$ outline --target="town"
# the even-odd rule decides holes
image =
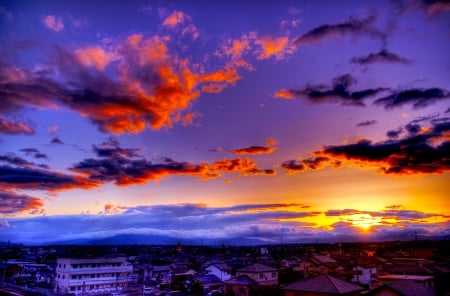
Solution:
[[[417,241],[406,241],[365,243],[305,244],[287,244],[252,246],[199,246],[178,244],[174,245],[92,245],[28,246],[4,243],[0,247],[0,295],[115,295],[196,295],[258,296],[345,295],[365,295],[369,296],[386,295],[450,295],[450,241]]]

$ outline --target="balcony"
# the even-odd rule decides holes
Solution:
[[[79,268],[61,269],[57,269],[56,272],[64,273],[68,273],[72,275],[85,274],[107,273],[127,273],[132,272],[132,266],[130,265],[123,265],[125,266],[111,267],[113,266],[99,267],[87,267]]]

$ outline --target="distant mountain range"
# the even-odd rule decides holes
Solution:
[[[48,244],[63,245],[147,245],[173,245],[179,243],[186,245],[222,245],[241,246],[264,245],[286,243],[327,243],[350,242],[361,242],[372,241],[376,242],[383,241],[412,241],[411,236],[393,236],[377,237],[376,239],[365,237],[351,235],[336,237],[330,237],[330,239],[319,239],[312,237],[306,240],[287,240],[285,239],[271,242],[264,239],[239,237],[226,239],[209,239],[209,238],[190,240],[184,239],[179,239],[167,236],[147,235],[123,234],[106,238],[96,239],[79,239],[60,241],[55,241]],[[450,235],[444,235],[446,236],[419,237],[420,240],[450,240]]]
[[[189,239],[180,239],[168,236],[158,235],[125,234],[105,238],[95,239],[88,239],[56,240],[40,245],[174,245],[178,243],[185,245],[203,245],[216,246],[220,245],[237,246],[254,246],[261,245],[301,243],[308,244],[324,243],[367,242],[398,241],[412,241],[416,238],[410,235],[390,235],[373,237],[369,236],[344,235],[338,236],[330,236],[330,239],[319,238],[312,236],[306,239],[297,239],[277,238],[277,240],[268,241],[265,239],[241,237],[222,239],[214,239],[208,238],[187,240]],[[426,236],[428,237],[419,236],[418,240],[450,240],[450,235],[444,235],[442,236]],[[11,246],[20,244],[29,245],[36,245],[36,242],[32,243],[24,242],[10,242],[0,241],[0,246]]]

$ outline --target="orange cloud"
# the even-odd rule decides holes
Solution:
[[[253,66],[244,59],[244,55],[248,54],[252,49],[253,41],[256,37],[256,33],[251,32],[250,34],[245,34],[239,39],[229,39],[222,45],[221,49],[215,52],[215,56],[224,57],[229,58],[228,67],[235,67],[239,68],[241,67],[246,69],[250,71],[254,70]]]
[[[288,99],[293,99],[295,97],[293,93],[291,91],[284,89],[282,89],[280,90],[274,94],[274,97]]]
[[[163,26],[168,26],[172,27],[182,23],[184,22],[187,16],[182,12],[180,11],[173,11],[168,17],[164,19],[163,24]]]
[[[97,70],[102,71],[108,63],[112,60],[111,56],[104,51],[101,47],[97,46],[93,46],[91,47],[83,48],[75,50],[75,54],[82,64],[86,66],[94,66]]]
[[[278,149],[275,147],[271,147],[255,146],[251,146],[245,148],[233,150],[233,153],[239,155],[244,155],[249,154],[253,155],[264,154],[269,154],[274,152]]]
[[[238,72],[237,61],[231,61],[225,56],[221,57],[226,59],[214,69],[208,71],[201,65],[192,63],[190,55],[186,57],[170,50],[169,42],[178,42],[169,36],[146,36],[139,34],[133,34],[122,40],[109,43],[107,48],[103,46],[90,46],[79,48],[70,53],[59,47],[55,48],[55,65],[51,65],[59,72],[62,81],[72,81],[72,86],[49,77],[44,77],[28,72],[15,70],[8,66],[4,69],[9,82],[14,84],[13,91],[7,94],[5,106],[19,109],[30,105],[46,108],[64,105],[87,117],[102,131],[117,134],[129,133],[136,134],[146,129],[172,128],[174,122],[180,122],[185,125],[193,123],[193,114],[184,115],[184,118],[178,117],[203,93],[218,93],[227,87],[236,83],[241,77]],[[92,68],[98,70],[94,74]],[[111,73],[117,74],[111,77]]]
[[[44,205],[41,199],[25,195],[21,195],[15,192],[7,190],[0,190],[0,214],[15,214],[20,212],[37,210],[41,210]]]
[[[270,57],[274,56],[276,60],[281,60],[287,55],[294,53],[295,47],[290,45],[289,37],[281,37],[275,38],[267,36],[260,39],[255,40],[255,44],[260,46],[260,48],[257,52],[257,59],[261,60],[270,58]]]
[[[203,82],[214,82],[219,83],[224,82],[233,83],[240,79],[240,77],[235,68],[232,68],[225,71],[226,70],[218,70],[212,73],[206,74],[200,77],[200,81]]]

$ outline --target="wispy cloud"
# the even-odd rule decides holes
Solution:
[[[450,92],[444,89],[438,88],[432,88],[422,89],[415,88],[411,89],[403,90],[398,90],[394,91],[388,96],[377,99],[374,104],[383,106],[387,109],[391,109],[405,105],[411,104],[415,108],[419,108],[428,106],[442,100],[450,99]]]
[[[269,154],[275,152],[278,148],[274,146],[276,143],[275,139],[269,138],[267,141],[267,146],[251,146],[244,148],[236,149],[232,150],[232,153],[238,155],[252,155],[265,154]]]
[[[356,125],[358,127],[364,127],[376,124],[378,122],[375,120],[366,120],[368,121],[361,122]]]
[[[18,156],[13,153],[6,153],[8,154],[0,155],[0,162],[11,164],[17,166],[31,168],[48,168],[48,166],[43,164],[36,164],[32,162],[30,162]],[[34,154],[37,155],[37,158],[44,158],[47,156],[43,154]]]
[[[351,86],[356,84],[356,80],[351,74],[344,74],[333,79],[331,87],[323,85],[308,85],[302,89],[284,89],[277,92],[274,96],[279,98],[288,99],[298,98],[314,104],[329,103],[341,103],[342,105],[365,106],[364,100],[371,98],[382,92],[387,90],[384,88],[379,88],[367,89],[356,91],[351,90]]]
[[[266,36],[259,39],[255,40],[255,44],[259,46],[259,48],[256,53],[257,55],[257,59],[261,60],[266,59],[273,57],[277,60],[285,59],[285,56],[293,54],[295,51],[295,47],[291,43],[288,37],[275,37]]]
[[[16,192],[0,190],[0,214],[14,214],[26,211],[37,210],[41,209],[43,206],[43,202],[39,198],[31,197],[27,195],[20,194],[14,193]]]
[[[388,63],[407,64],[411,64],[412,62],[411,60],[400,56],[394,53],[392,53],[384,49],[376,53],[371,53],[366,56],[357,57],[351,58],[351,62],[359,64],[364,65],[375,63]]]
[[[41,152],[36,148],[24,148],[19,150],[24,153],[26,153],[25,154],[33,157],[36,159],[49,159],[48,155],[45,155],[47,154]]]
[[[384,42],[385,34],[377,30],[374,25],[377,19],[376,15],[372,15],[365,18],[358,19],[356,18],[351,18],[340,23],[332,24],[327,24],[319,26],[311,30],[296,38],[294,42],[297,46],[306,45],[313,45],[329,39],[351,35],[361,37],[369,37],[378,39]]]
[[[291,99],[297,98],[313,104],[334,103],[339,103],[343,105],[362,106],[366,106],[365,101],[372,99],[374,105],[378,105],[382,106],[386,109],[391,109],[405,105],[413,105],[414,108],[420,108],[428,106],[442,100],[450,99],[450,92],[441,88],[428,88],[424,89],[414,88],[396,90],[391,88],[382,87],[357,90],[352,89],[357,82],[355,78],[349,74],[344,74],[333,79],[331,86],[321,85],[307,85],[303,88],[299,89],[281,89],[274,94],[274,98]]]
[[[0,133],[11,135],[23,134],[24,135],[31,135],[35,134],[35,130],[32,124],[28,122],[21,121],[15,120],[10,120],[5,117],[0,115]]]
[[[64,24],[62,18],[63,17],[57,16],[52,15],[42,16],[42,21],[44,25],[44,26],[53,31],[58,32],[64,30]]]
[[[87,189],[96,187],[100,185],[100,183],[75,175],[70,175],[49,170],[45,170],[36,168],[17,167],[2,165],[4,166],[0,166],[0,186],[4,189],[8,189],[41,190],[56,191],[80,188]]]

